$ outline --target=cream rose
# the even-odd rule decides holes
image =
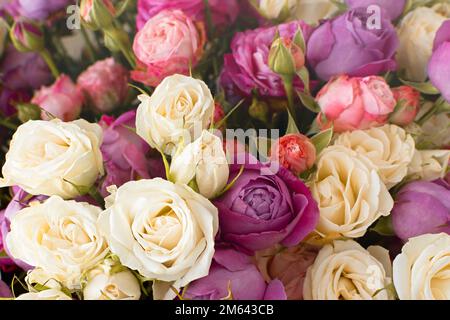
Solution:
[[[450,150],[417,150],[411,163],[409,166],[408,174],[412,176],[413,178],[418,179],[430,181],[442,178],[444,178],[447,172],[450,159]]]
[[[395,287],[398,295],[401,300],[450,300],[450,235],[442,233],[440,234],[428,234],[412,238],[406,243],[401,252],[395,259],[393,263],[393,278]]]
[[[332,146],[325,149],[320,155],[317,162],[317,171],[310,186],[313,195],[319,206],[320,212],[320,217],[316,232],[321,239],[330,240],[342,237],[355,238],[362,237],[370,225],[382,216],[388,216],[393,206],[393,200],[386,187],[379,176],[377,171],[367,159],[358,156],[356,152],[343,146]]]
[[[185,147],[183,151],[172,159],[170,170],[170,177],[175,181],[182,184],[188,184],[194,179],[200,193],[207,198],[212,198],[222,191],[226,185],[229,177],[229,167],[221,139],[208,131],[204,130],[200,138]]]
[[[106,209],[101,215],[98,222],[103,234],[107,239],[112,252],[118,256],[123,265],[133,270],[137,270],[141,275],[149,279],[155,280],[153,293],[155,299],[172,299],[175,295],[170,288],[170,285],[178,289],[208,274],[214,251],[214,239],[218,229],[218,211],[208,200],[185,185],[174,184],[160,178],[156,179],[128,182],[117,189],[110,187],[111,195],[106,198]]]
[[[404,179],[408,172],[408,167],[412,160],[415,152],[415,142],[412,136],[407,134],[405,130],[395,125],[386,125],[378,128],[372,128],[368,130],[359,130],[351,132],[347,132],[340,135],[335,142],[335,145],[341,145],[357,152],[358,156],[364,156],[370,161],[377,170],[383,182],[389,190]]]
[[[153,147],[166,153],[171,154],[179,143],[183,143],[187,144],[199,137],[203,129],[206,129],[210,123],[214,110],[214,99],[209,89],[203,81],[181,75],[174,75],[164,79],[151,96],[143,95],[138,96],[141,102],[137,110],[136,123],[137,133]]]
[[[392,298],[390,293],[385,289],[391,282],[391,265],[388,251],[383,248],[378,246],[370,247],[366,250],[353,240],[343,241],[337,240],[330,244],[324,246],[319,253],[313,265],[308,269],[304,285],[303,292],[305,300],[388,300]]]
[[[398,29],[398,33],[400,41],[397,57],[397,61],[399,65],[399,70],[405,70],[405,75],[406,79],[419,82],[425,81],[427,77],[427,66],[432,54],[434,41],[436,33],[444,21],[450,17],[450,4],[437,4],[431,8],[425,7],[419,7],[408,14],[402,20]]]
[[[100,146],[102,142],[102,131],[99,125],[80,120],[66,123],[59,120],[51,121],[30,121],[20,126],[13,136],[2,171],[4,178],[0,180],[0,187],[17,185],[32,195],[57,195],[67,199],[80,195],[75,186],[90,187],[104,171]]]
[[[101,209],[86,203],[81,203],[73,201],[66,201],[56,195],[42,203],[34,202],[17,213],[11,220],[11,230],[6,239],[7,246],[12,256],[23,261],[32,266],[42,269],[48,278],[58,282],[69,290],[76,290],[81,288],[80,282],[82,274],[104,259],[108,252],[108,248],[105,240],[98,231],[96,224]],[[40,275],[37,279],[42,279],[46,276]]]
[[[87,277],[87,282],[83,290],[83,296],[84,300],[139,300],[141,294],[140,283],[130,270],[116,263],[110,259],[104,260],[104,262],[88,272]]]
[[[253,2],[255,7],[261,15],[268,19],[279,19],[284,20],[289,17],[290,17],[292,12],[295,8],[298,0],[254,0]]]
[[[16,300],[73,300],[73,299],[61,291],[60,291],[56,289],[49,289],[38,292],[31,292],[23,294],[16,298]]]
[[[338,12],[338,6],[330,0],[297,0],[297,4],[294,11],[293,16],[295,19],[299,19],[304,21],[309,24],[318,24],[320,20],[329,18]],[[337,0],[337,2],[343,3],[343,0]]]

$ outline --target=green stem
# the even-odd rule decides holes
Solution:
[[[81,26],[81,32],[82,36],[86,43],[87,47],[87,52],[89,56],[89,58],[93,63],[96,59],[96,51],[86,31],[84,26]]]
[[[40,54],[49,67],[51,72],[55,79],[56,79],[59,77],[60,73],[50,54],[47,50],[44,50],[40,52]]]
[[[99,206],[103,207],[105,203],[103,198],[98,190],[95,186],[94,186],[90,188],[88,193],[95,201]]]
[[[12,123],[5,119],[0,119],[0,125],[7,128],[12,130],[16,130],[18,126],[16,124]]]
[[[291,77],[285,76],[287,77],[282,77],[288,101],[288,117],[289,117],[288,121],[287,134],[295,133],[299,133],[299,131],[295,121],[296,117],[295,107],[294,100],[294,96],[293,77]]]

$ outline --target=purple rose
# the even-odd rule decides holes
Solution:
[[[130,111],[123,114],[115,120],[109,117],[103,117],[100,123],[104,128],[104,139],[101,148],[106,174],[105,180],[102,185],[101,192],[105,197],[108,193],[105,188],[111,185],[120,186],[126,182],[140,178],[148,179],[154,177],[162,176],[163,164],[159,165],[159,161],[149,159],[145,156],[149,153],[150,149],[147,143],[143,140],[134,132],[136,113],[135,111]],[[152,172],[150,172],[149,168],[152,168]]]
[[[268,65],[269,51],[277,30],[279,30],[281,37],[292,39],[301,27],[306,40],[313,29],[302,21],[296,21],[279,25],[275,27],[261,28],[238,33],[234,37],[231,44],[232,53],[224,56],[224,67],[221,75],[220,82],[222,86],[227,92],[239,95],[247,96],[251,96],[253,90],[257,90],[260,96],[269,97],[285,97],[285,92],[282,80],[280,76],[272,71]],[[296,78],[295,86],[297,90],[303,90],[303,84]]]
[[[6,283],[1,280],[0,281],[0,298],[8,298],[12,297],[12,295],[11,291],[9,287]]]
[[[381,18],[381,28],[369,29],[367,25],[370,14],[367,13],[366,9],[360,8],[348,12],[334,19],[326,21],[317,28],[312,34],[308,43],[307,57],[310,64],[320,79],[327,81],[334,76],[345,74],[354,77],[363,77],[373,75],[377,75],[384,72],[396,70],[395,54],[399,43],[398,37],[395,29],[389,19]]]
[[[420,181],[412,182],[401,189],[397,196],[395,204],[392,213],[392,221],[395,233],[400,238],[405,241],[410,238],[429,233],[438,233],[445,232],[450,234],[450,182],[443,180],[439,180],[432,182]]]
[[[29,270],[31,267],[25,263],[19,260],[15,259],[10,255],[8,250],[6,246],[6,238],[10,230],[10,224],[11,220],[15,214],[21,210],[31,202],[34,201],[42,201],[46,199],[46,196],[34,196],[30,198],[30,195],[20,188],[18,187],[14,187],[12,188],[14,195],[11,201],[8,205],[6,209],[0,212],[0,252],[4,251],[8,256],[6,257],[0,257],[0,268],[4,270],[9,270],[16,265],[25,270]]]
[[[7,0],[0,4],[2,9],[12,16],[15,17],[21,16],[29,19],[40,20],[44,20],[50,16],[53,13],[66,8],[70,4],[75,4],[75,0]]]
[[[439,89],[443,96],[446,101],[450,103],[450,31],[450,19],[442,24],[436,35],[434,42],[433,54],[429,62],[428,69],[428,73],[430,80],[435,87]]]
[[[19,52],[11,45],[9,45],[6,50],[0,66],[0,79],[3,85],[9,89],[14,90],[27,89],[38,89],[42,86],[50,83],[52,79],[51,73],[43,59],[37,53],[23,53]]]
[[[261,169],[270,169],[251,157],[246,162],[243,172],[230,190],[214,203],[219,209],[221,240],[238,246],[251,252],[268,248],[279,243],[289,248],[296,245],[314,230],[318,222],[319,216],[318,206],[305,184],[282,166],[275,175],[261,175]],[[230,168],[230,180],[237,175],[241,168],[241,164],[232,164]]]
[[[346,0],[347,5],[352,9],[360,8],[364,8],[367,10],[370,6],[374,5],[380,7],[390,20],[394,20],[398,18],[403,12],[406,4],[406,0]]]
[[[195,20],[205,20],[205,13],[204,0],[138,0],[137,30],[140,30],[150,18],[162,11],[167,9],[171,10],[176,9],[181,10]],[[209,3],[213,22],[216,26],[221,27],[227,26],[235,21],[239,12],[239,5],[237,0],[209,0]]]
[[[208,276],[195,281],[190,284],[183,298],[194,300],[218,300],[223,299],[229,296],[230,290],[234,300],[286,300],[286,295],[283,284],[278,280],[274,280],[267,284],[255,265],[252,262],[251,257],[228,247],[221,247],[216,249],[215,253]]]

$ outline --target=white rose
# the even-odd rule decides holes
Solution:
[[[387,287],[391,282],[391,265],[388,250],[378,246],[370,247],[366,250],[353,240],[343,241],[337,240],[332,243],[325,245],[321,250],[315,260],[314,264],[308,269],[305,280],[303,290],[304,300],[387,300],[392,298],[389,292],[383,289]]]
[[[447,172],[448,166],[450,159],[450,150],[417,150],[411,163],[409,167],[408,174],[412,176],[416,179],[418,179],[430,181],[442,178],[444,178]]]
[[[194,178],[200,193],[207,198],[212,198],[222,191],[226,185],[229,177],[229,167],[221,139],[208,131],[204,130],[200,138],[185,147],[183,151],[172,159],[170,170],[170,177],[176,182],[183,184],[189,184]]]
[[[389,215],[393,206],[393,200],[386,187],[379,176],[376,170],[368,160],[363,157],[358,157],[355,151],[341,146],[332,146],[325,149],[320,155],[317,162],[317,169],[310,187],[313,195],[318,204],[320,211],[320,217],[316,231],[319,236],[328,240],[336,239],[341,237],[356,238],[362,237],[370,226],[380,217]]]
[[[293,15],[295,19],[299,19],[304,21],[309,24],[318,24],[320,20],[329,18],[333,16],[339,9],[337,5],[330,0],[297,0],[297,5],[295,11]],[[337,0],[337,2],[343,2],[343,0]]]
[[[13,136],[2,172],[5,179],[0,179],[0,187],[17,185],[32,195],[57,195],[67,199],[80,195],[75,186],[86,187],[92,186],[100,175],[104,174],[102,155],[100,149],[102,141],[102,131],[99,125],[89,123],[84,120],[79,120],[71,122],[63,122],[58,120],[50,121],[30,121],[20,126]]]
[[[43,291],[37,292],[31,292],[23,294],[16,298],[16,300],[71,300],[73,299],[64,293],[56,289],[48,289]]]
[[[398,295],[401,300],[450,300],[450,235],[443,233],[439,234],[429,234],[423,235],[410,239],[404,246],[401,253],[395,259],[393,263],[393,278],[395,287]]]
[[[106,198],[106,209],[101,215],[98,223],[110,246],[112,252],[117,255],[124,266],[137,271],[146,278],[155,280],[153,293],[155,299],[173,299],[175,295],[170,288],[170,285],[178,289],[208,274],[214,251],[214,239],[218,229],[218,211],[208,200],[185,185],[174,184],[168,181],[159,179],[134,181],[126,183],[116,190],[113,186],[108,189],[112,194]]]
[[[202,130],[207,128],[211,121],[214,110],[214,99],[209,89],[203,81],[181,75],[174,75],[164,79],[151,96],[141,95],[138,97],[141,102],[137,110],[136,123],[136,129],[138,134],[153,147],[166,153],[171,154],[179,143],[183,142],[187,144],[196,139],[200,135]]]
[[[253,2],[255,7],[261,15],[268,19],[281,19],[283,20],[291,15],[291,11],[295,8],[298,0],[254,0]]]
[[[73,201],[66,201],[56,195],[41,203],[35,202],[18,212],[11,220],[11,231],[7,236],[6,240],[8,248],[13,257],[43,270],[47,277],[57,281],[70,290],[80,289],[81,275],[95,265],[102,261],[108,252],[108,248],[106,242],[97,229],[96,222],[102,209],[86,203],[81,203]]]
[[[408,172],[408,167],[412,160],[415,152],[415,142],[412,136],[407,134],[405,130],[395,125],[386,125],[378,128],[372,128],[368,130],[360,130],[344,133],[339,136],[335,142],[335,145],[341,145],[356,151],[358,155],[366,157],[373,165],[377,170],[382,180],[388,189],[393,187],[404,179]]]
[[[83,296],[84,300],[139,300],[141,295],[141,291],[139,282],[130,270],[116,263],[109,259],[107,259],[101,264],[88,272],[87,278],[87,282],[83,290]]]
[[[432,54],[434,41],[436,33],[444,21],[450,17],[444,8],[446,7],[450,10],[450,4],[438,4],[431,8],[425,7],[420,7],[412,11],[405,16],[401,22],[398,31],[400,43],[398,50],[397,59],[399,66],[399,70],[405,69],[405,78],[412,81],[422,82],[426,80],[427,76],[427,66]]]

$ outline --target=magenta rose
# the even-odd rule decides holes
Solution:
[[[25,263],[19,260],[15,259],[10,255],[8,250],[6,246],[6,238],[10,230],[10,224],[11,220],[14,216],[16,214],[31,202],[34,201],[42,201],[46,199],[46,196],[37,196],[29,197],[31,196],[19,187],[13,187],[12,190],[14,194],[12,199],[6,208],[6,209],[0,212],[0,252],[4,251],[8,256],[0,256],[0,269],[5,271],[9,271],[17,266],[25,270],[31,269],[31,267]]]
[[[0,298],[8,298],[12,297],[12,295],[11,291],[9,287],[6,283],[1,280],[0,281]]]
[[[214,203],[219,208],[220,236],[223,241],[236,245],[250,252],[266,249],[280,243],[287,247],[295,246],[314,230],[318,222],[319,216],[319,209],[308,188],[303,182],[283,167],[279,167],[278,173],[271,175],[262,175],[262,171],[272,170],[248,154],[244,167],[244,171],[229,191]],[[230,169],[230,179],[235,178],[241,168],[241,164],[231,164]],[[236,158],[242,158],[239,154]]]
[[[130,111],[121,115],[118,119],[103,116],[100,123],[104,130],[104,136],[101,148],[104,164],[106,174],[101,189],[101,193],[105,196],[109,194],[105,188],[112,185],[120,186],[129,181],[136,180],[141,178],[146,179],[163,176],[163,172],[164,168],[160,161],[147,158],[150,148],[147,143],[143,140],[134,132],[136,113],[135,111]]]
[[[83,96],[81,92],[69,77],[63,74],[56,81],[51,87],[44,87],[37,91],[32,99],[32,103],[37,105],[42,109],[41,118],[47,120],[53,116],[65,121],[71,121],[77,119],[80,114],[83,103]]]
[[[129,77],[128,72],[121,64],[115,62],[113,58],[109,58],[98,62],[91,66],[78,77],[77,84],[78,88],[81,89],[90,105],[100,112],[109,112],[120,106],[125,100],[128,94],[128,81]]]
[[[137,68],[131,74],[132,79],[150,86],[156,86],[166,77],[175,74],[189,74],[190,67],[195,67],[203,54],[203,48],[206,42],[206,36],[203,22],[196,23],[188,16],[180,10],[165,10],[151,18],[137,34],[134,40],[133,46],[133,50],[137,58]]]
[[[221,85],[227,92],[250,97],[255,89],[261,97],[285,97],[285,92],[282,80],[280,76],[272,71],[268,65],[269,51],[278,28],[281,36],[286,39],[292,39],[300,28],[307,40],[312,28],[300,20],[293,22],[279,25],[275,27],[263,28],[237,33],[232,40],[231,48],[232,52],[224,56],[224,65],[220,80]],[[303,84],[297,79],[294,84],[297,90],[303,90]]]
[[[283,284],[278,280],[274,280],[267,284],[261,274],[253,263],[250,257],[229,247],[223,246],[219,246],[216,250],[208,276],[195,281],[190,284],[184,295],[184,299],[197,300],[218,300],[228,298],[231,290],[232,300],[286,300],[286,295]]]
[[[9,0],[3,1],[8,3],[3,5],[6,11],[11,15],[15,17],[20,16],[30,19],[39,20],[43,20],[47,18],[52,14],[58,11],[63,10],[70,4],[74,4],[74,0]]]
[[[171,10],[181,10],[191,17],[192,19],[205,22],[205,11],[204,0],[138,0],[138,13],[136,22],[138,31],[142,28],[148,20],[160,12],[168,9]],[[209,4],[214,25],[218,27],[224,27],[233,23],[236,19],[239,12],[239,5],[237,0],[209,0]]]
[[[377,75],[384,72],[396,70],[395,54],[399,43],[398,37],[395,29],[390,20],[385,17],[381,19],[381,24],[379,28],[368,28],[367,25],[370,15],[365,8],[360,8],[348,12],[334,19],[326,21],[313,31],[308,43],[307,59],[319,78],[326,81],[333,77],[344,74],[362,77],[373,75]]]
[[[410,238],[430,233],[439,233],[444,232],[450,234],[450,183],[445,180],[438,180],[433,182],[421,181],[412,182],[403,187],[397,195],[394,207],[392,211],[392,222],[396,235],[403,240],[407,241]]]
[[[428,65],[428,73],[430,80],[435,87],[438,88],[445,100],[450,103],[450,56],[450,19],[442,24],[436,35],[434,42],[434,51]]]
[[[390,20],[394,20],[398,18],[404,11],[407,0],[345,0],[346,4],[352,9],[361,8],[365,8],[366,10],[371,6],[376,6],[382,9],[382,14],[387,16]]]
[[[323,129],[333,126],[336,132],[352,131],[359,129],[363,130],[376,126],[383,126],[387,121],[389,116],[394,110],[397,102],[392,91],[386,82],[384,78],[376,76],[362,78],[358,77],[351,77],[344,75],[330,80],[321,90],[316,96],[316,100],[322,110],[317,119],[319,127]]]

